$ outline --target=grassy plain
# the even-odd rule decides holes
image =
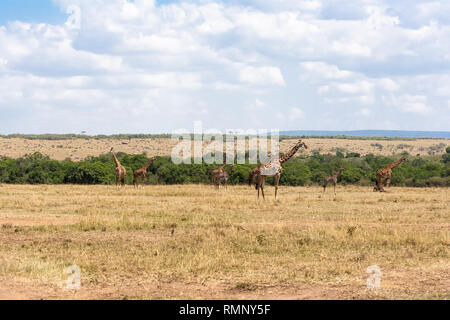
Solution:
[[[148,156],[170,156],[172,149],[178,142],[167,138],[117,139],[82,139],[60,140],[33,140],[17,138],[0,138],[0,156],[5,156],[15,158],[28,154],[39,152],[56,160],[62,160],[69,158],[75,161],[82,160],[88,156],[97,156],[108,152],[112,146],[117,152],[121,151],[130,154],[141,154],[146,152]],[[301,150],[302,154],[309,155],[316,151],[322,154],[330,153],[335,154],[337,150],[344,153],[351,152],[359,153],[363,156],[369,154],[389,156],[399,154],[405,151],[412,155],[424,155],[443,154],[449,143],[449,139],[417,139],[413,141],[405,140],[363,140],[333,139],[314,138],[305,140],[309,146],[309,150]],[[280,141],[280,151],[284,152],[290,149],[296,143],[297,139],[288,139]]]
[[[206,299],[418,299],[450,299],[450,247],[449,188],[392,188],[385,194],[371,192],[371,187],[339,186],[335,197],[330,189],[323,197],[319,187],[281,187],[278,201],[273,200],[273,187],[267,186],[267,201],[256,200],[256,191],[247,186],[236,186],[218,190],[206,185],[147,186],[138,190],[128,186],[123,190],[112,186],[57,186],[1,185],[0,193],[0,298],[63,299]],[[81,269],[81,288],[77,291],[66,289],[66,267],[77,264]],[[382,271],[380,289],[371,291],[366,287],[367,266],[378,265]]]

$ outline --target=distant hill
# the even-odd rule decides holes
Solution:
[[[331,131],[309,130],[293,130],[289,131],[280,131],[279,135],[294,136],[344,136],[367,137],[397,137],[420,138],[450,138],[450,131],[414,131],[392,130],[366,130],[344,131]]]

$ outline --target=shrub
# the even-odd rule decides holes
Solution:
[[[0,183],[58,184],[63,183],[86,184],[115,184],[114,160],[110,154],[104,154],[97,157],[89,157],[79,162],[74,162],[69,159],[62,161],[51,160],[42,154],[37,153],[17,159],[0,158]],[[376,171],[387,164],[393,162],[394,158],[369,155],[362,158],[354,157],[342,158],[332,154],[324,155],[317,154],[310,156],[295,157],[283,165],[284,169],[279,184],[298,186],[312,183],[321,185],[324,178],[342,167],[348,169],[340,175],[340,181],[345,184],[360,184],[364,185],[373,184],[376,179]],[[450,178],[450,166],[448,162],[440,161],[438,157],[416,157],[398,167],[394,168],[391,185],[424,186],[442,186],[447,185]],[[195,164],[174,165],[169,157],[159,157],[148,170],[146,183],[150,184],[209,183],[211,170],[215,169],[219,165]],[[150,161],[145,155],[129,155],[122,153],[118,153],[121,163],[127,170],[126,183],[131,184],[133,180],[133,171]],[[230,173],[229,184],[247,184],[249,171],[256,165],[242,164],[234,167]],[[272,185],[274,179],[270,178],[266,182]]]
[[[446,164],[450,163],[450,153],[446,153],[442,155],[442,162],[444,162]]]
[[[110,173],[113,172],[112,167],[100,162],[88,163],[90,162],[84,162],[77,164],[70,167],[65,177],[64,181],[65,183],[82,184],[111,184],[115,179],[113,174]]]
[[[327,174],[323,171],[318,169],[314,169],[312,172],[311,177],[311,181],[313,182],[321,185],[326,177],[327,177]]]
[[[310,182],[311,176],[311,172],[308,166],[302,163],[297,163],[289,165],[286,164],[280,179],[280,184],[294,186],[303,186]]]
[[[347,153],[346,158],[358,158],[360,157],[360,153],[350,152],[351,153]]]
[[[358,168],[347,168],[340,176],[340,180],[345,184],[349,183],[352,184],[359,182],[364,175],[364,171],[362,169]]]

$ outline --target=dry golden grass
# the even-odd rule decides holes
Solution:
[[[16,138],[12,139],[0,138],[0,155],[15,158],[31,153],[38,152],[50,156],[51,159],[62,160],[69,158],[75,161],[79,161],[89,156],[95,156],[109,152],[110,148],[114,147],[116,151],[125,152],[129,154],[140,154],[146,152],[150,156],[170,156],[172,148],[178,143],[169,139],[158,138],[152,139],[131,139],[127,140],[105,139],[41,140],[29,140]],[[388,155],[399,154],[406,151],[413,155],[417,155],[440,154],[445,152],[445,146],[449,145],[449,139],[418,139],[414,141],[397,140],[357,140],[335,139],[305,139],[310,147],[307,151],[302,149],[300,152],[304,154],[312,154],[313,152],[326,153],[335,153],[337,149],[345,152],[355,152],[365,155],[371,153],[377,155]],[[282,140],[280,144],[280,151],[284,152],[292,147],[297,140],[293,139],[291,140]]]
[[[372,192],[370,187],[339,187],[336,198],[330,190],[323,198],[319,187],[281,187],[278,201],[273,200],[273,187],[267,186],[267,201],[257,201],[255,190],[247,186],[238,186],[217,190],[208,185],[148,186],[143,189],[117,189],[112,186],[34,186],[2,185],[0,192],[0,298],[25,298],[178,299],[230,298],[267,299],[357,299],[387,298],[402,299],[429,298],[448,299],[450,286],[449,237],[449,189],[393,188],[386,194]],[[82,286],[78,292],[65,289],[66,267],[77,264],[82,270]],[[382,270],[381,289],[371,291],[366,288],[367,266],[378,265]]]

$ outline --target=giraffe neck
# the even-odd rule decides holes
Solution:
[[[150,160],[150,162],[142,167],[143,170],[147,171],[148,168],[152,165],[155,160],[151,159],[153,160]]]
[[[403,159],[400,159],[396,161],[389,165],[387,166],[392,169],[393,168],[397,167],[399,165],[403,162]]]
[[[113,155],[116,166],[116,167],[120,167],[121,165],[115,153],[113,151],[112,154]]]
[[[280,163],[281,164],[282,164],[287,161],[294,156],[295,153],[297,152],[301,145],[300,144],[296,144],[287,154],[285,154],[279,159]]]

